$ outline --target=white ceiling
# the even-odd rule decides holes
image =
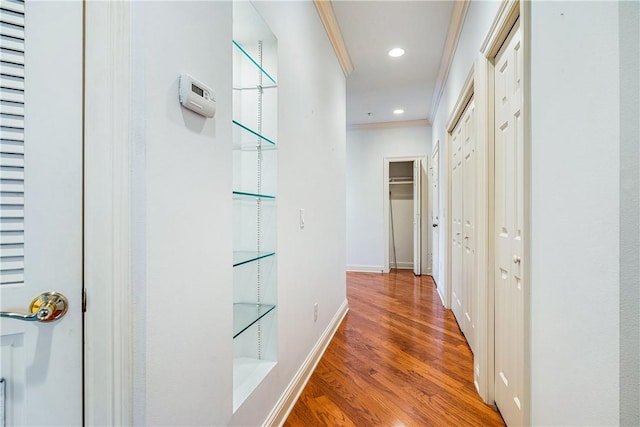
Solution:
[[[439,71],[442,54],[455,1],[395,1],[333,0],[333,9],[355,70],[347,78],[347,125],[427,119]],[[402,47],[406,52],[404,56],[397,58],[388,57],[388,51],[394,47]],[[393,115],[393,109],[404,108],[405,114]]]

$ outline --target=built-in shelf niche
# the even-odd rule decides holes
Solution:
[[[234,350],[233,369],[233,408],[235,412],[260,384],[277,363],[277,111],[277,40],[249,1],[233,1],[233,111],[232,134],[233,162],[233,267],[234,271],[233,310],[233,346]]]

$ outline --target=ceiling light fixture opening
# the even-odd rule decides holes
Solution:
[[[393,112],[394,114],[399,115],[404,113],[404,109],[395,109]]]
[[[405,54],[405,50],[401,48],[397,47],[390,50],[389,49],[388,55],[392,57],[399,57]]]

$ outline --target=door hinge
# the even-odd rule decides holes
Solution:
[[[87,305],[87,301],[86,288],[83,288],[82,297],[82,312],[85,313],[86,313]]]

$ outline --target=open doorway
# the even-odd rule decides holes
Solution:
[[[384,164],[384,198],[385,256],[384,272],[388,272],[392,269],[406,269],[413,270],[415,275],[430,274],[430,269],[425,261],[429,258],[428,254],[429,250],[427,230],[422,223],[422,213],[428,199],[423,193],[427,190],[425,167],[425,159],[421,157],[408,157],[404,158],[386,158]]]
[[[413,269],[414,265],[413,255],[414,239],[413,230],[414,202],[414,192],[413,161],[389,162],[389,241],[390,269]]]

